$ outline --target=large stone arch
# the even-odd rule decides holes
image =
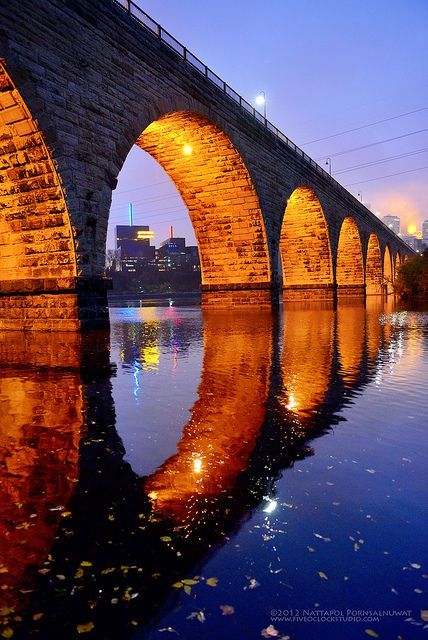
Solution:
[[[320,202],[315,193],[310,187],[300,186],[294,190],[287,203],[281,229],[280,248],[284,294],[284,298],[291,299],[296,297],[325,298],[333,295],[333,270],[328,226]]]
[[[352,216],[347,216],[343,221],[340,232],[337,251],[336,268],[336,278],[338,295],[357,296],[364,295],[364,269],[362,249],[359,231],[356,222]]]
[[[373,295],[382,294],[382,261],[380,247],[376,233],[372,232],[369,238],[367,249],[366,266],[366,295]]]
[[[201,260],[202,284],[204,291],[224,291],[237,289],[259,291],[260,298],[271,300],[264,294],[270,287],[271,273],[265,228],[257,194],[248,171],[241,156],[224,131],[206,117],[191,111],[179,111],[166,114],[148,125],[138,138],[136,144],[155,158],[168,174],[179,191],[188,210],[195,232]],[[215,296],[210,295],[209,300],[214,302]]]
[[[61,319],[61,328],[77,329],[76,300],[72,294],[60,300],[54,293],[58,290],[60,279],[62,289],[75,290],[76,263],[74,243],[67,206],[58,175],[50,153],[45,143],[42,133],[6,69],[5,62],[0,59],[0,328],[6,329],[39,328],[50,328]],[[43,290],[43,300],[40,295],[16,297],[24,292],[34,293]],[[11,318],[10,307],[15,307]],[[46,307],[50,310],[47,316]]]
[[[384,248],[383,269],[383,278],[385,293],[389,294],[393,294],[393,284],[394,280],[393,271],[392,255],[388,244]]]

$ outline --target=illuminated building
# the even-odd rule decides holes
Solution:
[[[422,242],[423,248],[428,248],[428,220],[425,220],[422,224]]]
[[[200,271],[200,265],[198,249],[196,246],[186,246],[186,239],[183,237],[174,237],[173,228],[171,224],[170,231],[170,237],[162,242],[159,248],[156,252],[157,263],[160,271],[167,271],[180,269],[186,267],[190,267],[192,271]]]
[[[382,217],[382,219],[385,224],[395,233],[399,236],[400,230],[400,218],[396,216],[392,215],[387,215]]]
[[[146,226],[117,225],[116,228],[116,251],[120,250],[120,259],[122,271],[126,271],[130,273],[136,272],[137,266],[139,262],[143,262],[148,263],[154,260],[155,254],[155,247],[150,245],[150,239],[154,237],[154,233]]]

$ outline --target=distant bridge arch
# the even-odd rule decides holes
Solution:
[[[340,231],[337,249],[336,270],[336,278],[338,290],[338,295],[361,295],[364,291],[364,266],[361,239],[357,224],[355,220],[352,216],[347,216],[343,221]]]
[[[282,264],[282,273],[284,292],[284,297],[292,298],[305,292],[312,297],[324,297],[324,293],[333,290],[333,272],[331,250],[328,226],[320,203],[313,189],[305,186],[299,186],[293,192],[287,202],[281,229],[280,248]]]
[[[382,294],[383,272],[382,260],[380,246],[376,233],[373,232],[369,238],[367,249],[366,266],[366,294],[371,295]]]

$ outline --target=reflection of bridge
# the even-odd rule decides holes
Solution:
[[[64,1],[10,0],[2,9],[0,53],[0,326],[4,328],[44,328],[53,326],[75,331],[85,322],[106,318],[106,282],[103,277],[107,225],[112,192],[131,146],[136,143],[162,165],[176,185],[186,205],[195,230],[201,258],[204,299],[210,303],[269,303],[278,293],[282,279],[286,297],[358,296],[385,292],[392,284],[397,265],[412,251],[376,217],[179,43],[130,3],[99,0]]]
[[[257,315],[204,312],[204,361],[197,401],[174,454],[149,477],[140,480],[124,460],[124,448],[116,432],[106,336],[99,336],[98,357],[94,362],[94,342],[85,345],[76,333],[59,343],[55,335],[26,341],[17,333],[13,351],[7,335],[0,336],[1,367],[0,396],[15,419],[13,432],[3,431],[0,440],[0,526],[1,531],[0,564],[9,570],[2,578],[9,587],[4,596],[7,607],[12,607],[47,639],[65,635],[87,611],[108,638],[123,638],[134,629],[131,619],[144,623],[167,597],[172,583],[196,568],[212,546],[219,545],[270,492],[280,470],[312,452],[307,443],[337,422],[337,413],[356,391],[372,379],[379,360],[393,357],[396,337],[388,324],[378,322],[378,311],[341,305],[337,312],[328,307],[317,311],[317,327],[314,333],[313,310],[287,309],[281,326],[268,310]],[[38,369],[28,377],[22,374],[29,358]],[[36,388],[34,379],[47,382],[46,391]],[[42,619],[30,620],[38,611],[46,612]],[[97,600],[96,611],[89,608],[92,601]],[[111,599],[119,599],[112,609]]]

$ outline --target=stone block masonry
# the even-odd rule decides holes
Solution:
[[[113,188],[131,147],[137,143],[165,168],[181,193],[195,229],[201,259],[204,303],[219,306],[270,303],[284,284],[284,297],[322,298],[370,293],[380,295],[393,286],[396,265],[413,252],[363,205],[321,173],[176,52],[112,0],[9,0],[2,9],[0,29],[0,329],[63,329],[71,332],[107,320],[104,271],[107,228]],[[374,235],[381,255],[373,257]]]

